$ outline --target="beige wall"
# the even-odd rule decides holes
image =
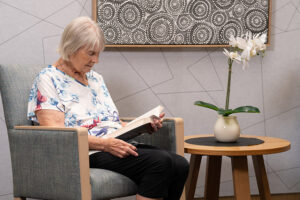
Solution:
[[[149,49],[109,48],[100,57],[100,63],[95,66],[95,70],[103,75],[112,96],[122,116],[136,116],[159,104],[165,105],[167,116],[178,116],[185,119],[185,134],[189,135],[205,133],[211,133],[216,117],[216,113],[206,109],[194,106],[193,101],[200,100],[214,102],[220,105],[224,104],[227,73],[226,59],[222,53],[222,48],[173,48]],[[259,107],[262,112],[258,114],[237,114],[243,133],[279,137],[292,141],[292,149],[288,152],[275,155],[266,156],[266,164],[272,193],[283,193],[300,192],[300,161],[299,157],[300,149],[300,44],[300,0],[273,0],[271,45],[268,49],[264,58],[254,58],[249,69],[243,71],[240,65],[234,64],[232,81],[231,106],[251,105]],[[22,64],[43,65],[53,63],[58,57],[56,51],[60,35],[65,25],[73,18],[80,15],[91,15],[91,0],[0,0],[0,64]],[[10,199],[12,195],[12,183],[9,151],[2,106],[0,104],[0,199]],[[222,172],[221,195],[233,195],[231,171],[231,166],[228,159],[224,158]],[[202,168],[199,181],[197,191],[197,196],[202,196],[203,192],[204,173]],[[253,168],[250,162],[251,188],[252,193],[257,193]]]

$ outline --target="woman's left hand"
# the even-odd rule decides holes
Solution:
[[[165,113],[162,113],[158,116],[160,117],[154,117],[153,119],[153,123],[151,123],[152,129],[153,129],[152,132],[155,132],[162,127],[162,124],[163,118],[165,115]]]

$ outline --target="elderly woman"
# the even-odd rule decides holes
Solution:
[[[35,79],[30,95],[28,106],[28,118],[44,126],[74,127],[77,126],[87,127],[89,135],[88,140],[90,150],[90,167],[107,169],[117,172],[126,176],[133,180],[138,186],[138,193],[135,197],[139,200],[164,199],[176,200],[180,198],[188,172],[188,164],[184,157],[154,147],[138,144],[134,145],[115,138],[103,137],[107,136],[125,124],[119,119],[117,108],[113,102],[101,75],[91,69],[99,60],[99,54],[103,51],[105,40],[102,32],[98,25],[88,17],[80,17],[73,20],[65,29],[62,36],[59,48],[60,58],[52,65],[50,65],[42,70]],[[164,114],[152,124],[154,131],[161,127]]]

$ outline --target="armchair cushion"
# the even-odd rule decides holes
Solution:
[[[95,169],[91,168],[90,171],[90,177],[92,189],[92,200],[108,199],[116,197],[122,197],[136,194],[137,190],[137,187],[135,183],[130,179],[118,173],[103,169]]]

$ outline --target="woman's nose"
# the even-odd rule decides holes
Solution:
[[[93,56],[92,60],[94,63],[98,63],[99,61],[99,56]]]

